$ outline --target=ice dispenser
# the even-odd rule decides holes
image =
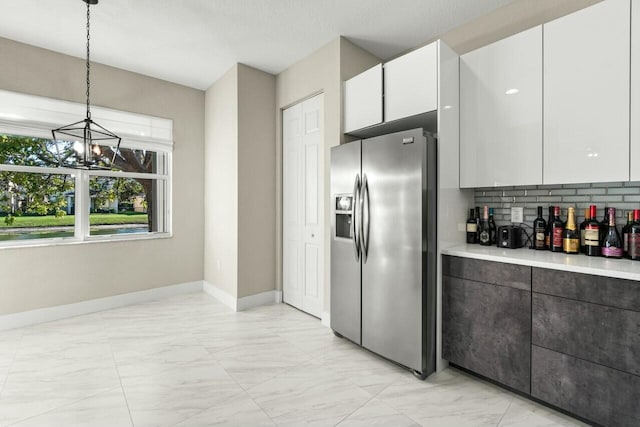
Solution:
[[[349,194],[350,195],[339,195],[335,197],[335,201],[336,229],[335,227],[336,238],[341,238],[352,239],[352,218],[353,196]]]

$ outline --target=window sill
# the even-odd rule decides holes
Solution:
[[[147,240],[166,239],[174,237],[172,233],[163,232],[161,233],[149,233],[137,235],[120,236],[114,235],[99,236],[89,237],[83,240],[77,239],[72,237],[66,238],[39,239],[5,242],[0,242],[0,251],[7,249],[31,248],[89,244],[106,243],[126,242]]]

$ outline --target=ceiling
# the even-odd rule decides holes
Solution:
[[[206,89],[235,63],[239,62],[276,74],[330,41],[341,35],[384,60],[514,1],[510,0],[186,0],[103,0],[91,9],[91,55],[93,61],[159,78],[199,89]],[[0,0],[1,19],[0,36],[78,57],[85,56],[86,6],[82,0]]]

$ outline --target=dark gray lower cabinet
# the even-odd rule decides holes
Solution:
[[[532,279],[532,288],[534,292],[613,307],[630,310],[640,311],[640,283],[630,280],[570,272],[537,268],[533,268]]]
[[[605,426],[640,426],[640,282],[584,274],[483,261],[459,257],[443,256],[443,271],[443,357],[451,362],[583,418]]]
[[[542,294],[533,293],[533,344],[636,375],[640,375],[640,312],[615,308],[602,305]]]
[[[528,394],[530,390],[531,311],[531,291],[479,282],[443,275],[443,357],[451,362],[520,391]]]
[[[451,256],[445,256],[442,263],[443,275],[453,277],[481,282],[490,284],[506,286],[531,291],[531,267],[514,264],[508,264],[483,260]]]
[[[640,426],[640,310],[640,283],[621,279],[534,268],[532,282],[533,289],[532,310],[532,396],[604,426]]]
[[[532,349],[532,378],[531,393],[534,397],[605,426],[632,426],[636,427],[640,425],[640,377],[623,372],[534,345]]]

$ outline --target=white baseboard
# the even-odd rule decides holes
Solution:
[[[243,311],[248,309],[265,305],[270,305],[276,303],[277,297],[275,290],[272,290],[244,297],[238,299],[237,304],[237,311]]]
[[[212,284],[205,281],[203,284],[203,291],[212,296],[236,312],[247,310],[251,308],[282,302],[282,292],[277,290],[272,290],[240,298],[236,298],[224,290]]]
[[[225,291],[218,287],[213,285],[207,281],[203,281],[203,285],[202,290],[206,293],[215,298],[230,308],[234,311],[237,311],[237,298],[231,295]]]
[[[275,290],[275,303],[278,304],[283,302],[283,295],[282,290]]]
[[[449,365],[449,361],[441,358],[440,356],[436,361],[436,372],[440,372],[446,369]]]
[[[323,326],[330,327],[330,312],[323,311],[321,317],[321,323]]]
[[[139,303],[162,299],[173,296],[202,291],[203,287],[202,281],[192,282],[162,287],[141,291],[107,297],[63,305],[26,311],[12,314],[0,315],[0,330],[12,329],[92,313]]]
[[[0,315],[0,331],[11,329],[93,313],[135,304],[158,300],[174,296],[203,291],[217,299],[235,311],[241,311],[260,306],[282,302],[282,291],[273,290],[237,299],[221,289],[203,281],[196,281],[180,284],[167,286],[85,301],[63,305],[32,310],[10,314]]]

